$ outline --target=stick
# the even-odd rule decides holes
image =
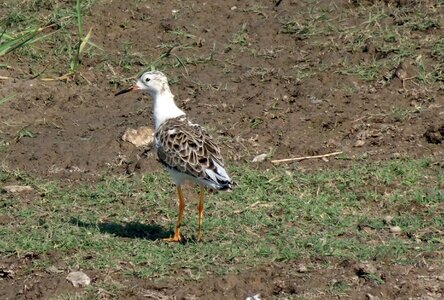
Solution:
[[[271,162],[277,164],[277,163],[288,162],[299,161],[307,159],[323,158],[326,157],[338,155],[343,153],[343,151],[337,151],[339,152],[335,152],[321,155],[309,156],[292,158],[276,160],[272,160]]]

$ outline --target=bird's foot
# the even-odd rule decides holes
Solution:
[[[181,242],[182,240],[181,236],[180,234],[176,234],[172,237],[168,238],[164,238],[163,241],[166,242]]]
[[[181,238],[172,237],[170,238],[164,238],[163,241],[166,242],[181,242]]]

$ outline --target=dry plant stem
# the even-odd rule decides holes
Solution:
[[[307,159],[310,159],[323,158],[338,155],[343,153],[343,151],[337,151],[339,152],[335,152],[321,155],[309,156],[300,157],[283,159],[277,160],[273,160],[270,162],[277,164],[277,163],[290,162],[299,161]]]

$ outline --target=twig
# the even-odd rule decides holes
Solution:
[[[1,76],[0,75],[0,80],[4,80],[11,79],[11,77]]]
[[[299,161],[307,159],[324,158],[326,157],[338,155],[343,153],[343,151],[337,151],[339,152],[335,152],[321,155],[309,156],[292,158],[276,160],[272,160],[271,162],[277,164],[277,163],[288,162]]]
[[[257,207],[271,207],[274,205],[270,203],[263,203],[260,201],[258,201],[248,206],[243,209],[237,210],[232,212],[235,214],[239,214],[244,212],[248,210],[249,209],[253,209]]]
[[[111,72],[113,75],[114,76],[116,76],[116,73],[113,67],[107,62],[106,65],[107,63],[108,68]]]
[[[91,81],[87,79],[84,75],[79,72],[79,75],[89,84],[87,85],[92,85]]]
[[[40,79],[43,81],[67,81],[71,78],[69,77],[75,74],[71,72],[70,72],[68,73],[67,73],[61,76],[54,78],[49,77],[45,78]]]

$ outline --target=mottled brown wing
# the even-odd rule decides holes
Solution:
[[[215,162],[222,167],[224,166],[223,159],[221,156],[219,148],[205,129],[198,125],[190,122],[183,116],[165,121],[155,132],[155,142],[159,159],[166,166],[187,174],[205,179],[209,179],[206,170],[212,170],[217,173],[217,169]]]

